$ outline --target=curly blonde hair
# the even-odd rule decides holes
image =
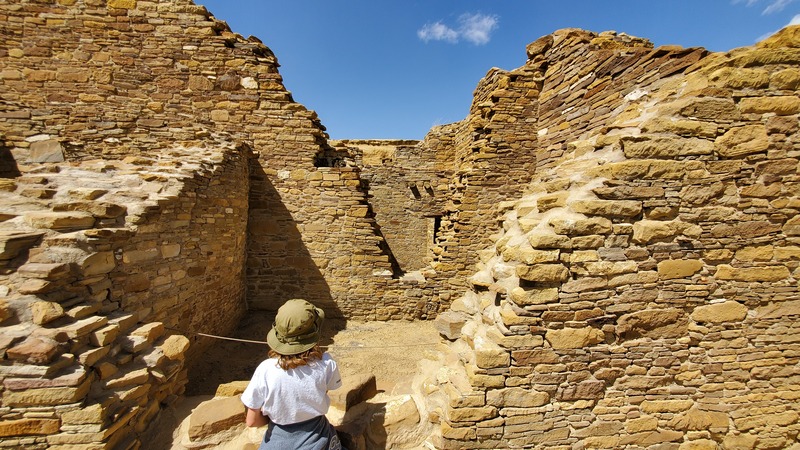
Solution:
[[[306,365],[315,360],[322,360],[322,351],[318,344],[310,349],[298,354],[290,355],[284,355],[270,349],[268,353],[269,358],[278,358],[278,364],[283,370],[287,370]]]

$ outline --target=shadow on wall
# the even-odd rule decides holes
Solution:
[[[9,148],[1,144],[0,145],[0,178],[15,178],[21,175],[15,160]]]
[[[267,177],[256,154],[251,154],[250,163],[250,185],[246,273],[247,283],[247,302],[249,310],[262,310],[275,312],[286,301],[293,298],[303,298],[323,309],[329,319],[344,319],[343,314],[332,298],[330,287],[304,243],[296,221],[284,204],[278,192]]]

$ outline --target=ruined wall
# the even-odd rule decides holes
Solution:
[[[4,171],[46,161],[121,158],[131,154],[156,153],[178,141],[190,146],[207,140],[212,132],[224,133],[252,148],[248,220],[247,297],[251,308],[275,309],[290,297],[305,297],[327,310],[331,317],[376,318],[413,318],[425,313],[427,300],[420,294],[409,303],[394,296],[393,267],[356,168],[326,167],[327,135],[315,113],[296,103],[283,85],[275,56],[255,38],[237,36],[203,8],[187,0],[161,1],[125,0],[38,3],[19,0],[3,6],[0,24],[5,39],[0,47],[2,102],[0,106],[0,132],[3,136]],[[390,308],[372,308],[374,303],[389,303]]]
[[[234,327],[244,311],[244,244],[248,169],[246,149],[177,148],[156,156],[127,158],[123,161],[87,161],[80,165],[52,162],[12,180],[4,180],[1,198],[6,219],[0,225],[0,241],[3,245],[0,312],[2,320],[0,444],[16,448],[128,448],[147,429],[163,406],[177,401],[188,379],[184,360],[198,357],[211,342],[198,339],[192,332],[221,333]]]
[[[447,164],[440,153],[427,151],[416,141],[347,140],[331,143],[336,147],[344,147],[353,156],[353,164],[361,169],[361,175],[378,226],[399,271],[404,273],[427,268],[430,258],[425,259],[434,239],[434,228],[442,214],[446,181],[449,177]]]
[[[470,280],[472,286],[441,319],[442,328],[452,341],[450,353],[442,356],[438,390],[426,389],[432,416],[441,421],[436,448],[630,448],[673,449],[706,448],[769,449],[797,446],[799,412],[795,387],[800,379],[797,317],[800,313],[798,217],[800,145],[798,141],[799,31],[795,26],[756,46],[721,54],[672,47],[649,49],[645,41],[611,33],[597,34],[564,29],[529,46],[529,65],[546,67],[536,132],[541,144],[535,178],[528,191],[504,217],[503,231]]]

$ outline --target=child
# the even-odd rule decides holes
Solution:
[[[337,365],[328,353],[323,353],[318,345],[324,312],[303,299],[291,299],[279,308],[274,324],[266,339],[270,347],[268,358],[259,365],[241,398],[246,408],[246,426],[255,427],[269,424],[259,450],[279,449],[318,450],[340,450],[341,445],[334,429],[325,417],[330,401],[327,392],[341,386],[341,379]]]

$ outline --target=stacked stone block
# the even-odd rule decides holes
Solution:
[[[797,359],[798,267],[796,230],[798,171],[797,131],[800,108],[795,84],[784,82],[795,69],[797,28],[790,28],[754,47],[697,59],[700,53],[671,48],[639,51],[641,40],[564,29],[531,45],[541,51],[530,59],[548,61],[546,79],[560,80],[560,61],[583,55],[569,66],[575,77],[600,73],[595,62],[615,60],[607,49],[616,48],[620,58],[636,54],[643,59],[627,66],[639,75],[611,74],[600,96],[613,100],[614,109],[599,126],[593,126],[595,102],[563,126],[566,109],[557,115],[543,109],[539,117],[540,165],[530,191],[509,210],[492,251],[482,252],[480,270],[470,278],[471,288],[443,318],[454,342],[441,364],[453,364],[438,379],[438,388],[426,386],[433,422],[441,422],[436,448],[633,448],[666,449],[731,448],[759,449],[796,447],[798,409],[794,387],[800,375]],[[545,81],[540,99],[573,85]]]
[[[196,148],[167,151],[159,157],[132,157],[122,161],[87,161],[80,164],[46,163],[5,185],[2,195],[6,220],[0,223],[0,235],[6,250],[0,282],[5,296],[0,305],[2,399],[0,403],[0,446],[11,448],[129,448],[138,446],[138,437],[147,430],[163,407],[179,400],[187,380],[187,358],[196,358],[211,342],[197,339],[193,332],[224,333],[234,327],[244,310],[244,243],[248,162],[246,151],[230,147],[220,152]]]

